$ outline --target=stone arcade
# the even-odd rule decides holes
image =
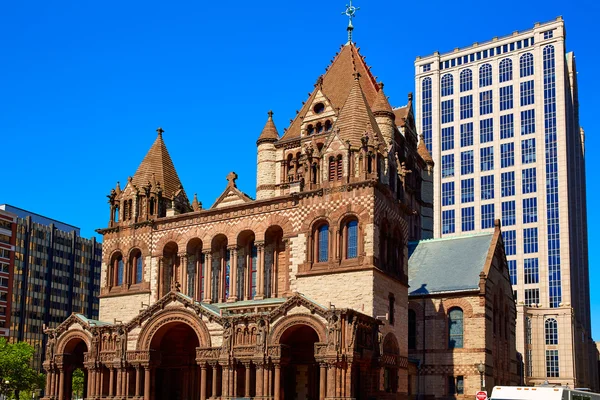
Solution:
[[[195,197],[190,204],[164,143],[162,130],[133,177],[121,189],[118,184],[109,196],[110,214],[109,228],[98,230],[104,237],[99,322],[74,314],[55,329],[48,329],[49,343],[44,365],[48,373],[45,399],[71,399],[71,375],[78,367],[85,373],[85,399],[227,399],[240,397],[262,399],[399,399],[408,395],[407,304],[407,242],[431,231],[431,157],[418,141],[414,126],[411,95],[407,106],[394,110],[353,42],[346,43],[317,83],[300,111],[280,138],[271,114],[257,142],[258,152],[256,201],[236,188],[237,174],[230,173],[226,189],[211,207],[205,210]]]

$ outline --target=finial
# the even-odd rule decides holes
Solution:
[[[384,87],[384,83],[383,82],[379,82],[380,91],[381,89],[382,91]]]
[[[232,186],[234,187],[236,186],[235,182],[238,177],[238,175],[234,172],[233,171],[229,173],[226,178],[228,181],[228,186]]]
[[[273,113],[273,111],[271,110],[269,110],[268,113],[269,118],[272,119]]]
[[[349,19],[349,23],[347,28],[348,34],[348,43],[352,43],[352,32],[354,28],[352,22],[353,19],[355,15],[356,11],[360,10],[360,8],[352,5],[352,0],[350,0],[350,1],[349,5],[346,5],[346,9],[342,14],[342,15],[346,15]]]
[[[358,81],[359,80],[361,76],[359,72],[355,72],[353,73],[354,79]]]
[[[163,127],[158,127],[156,130],[156,131],[158,134],[158,136],[162,137],[162,133],[165,131],[161,128]]]

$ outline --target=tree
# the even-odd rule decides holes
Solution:
[[[5,338],[0,338],[0,394],[9,397],[13,394],[16,399],[19,399],[19,394],[21,391],[30,390],[37,388],[42,389],[44,386],[44,375],[32,369],[30,364],[34,353],[34,347],[24,342],[8,343]]]
[[[84,374],[82,370],[78,368],[74,372],[73,370],[72,379],[72,390],[73,394],[76,399],[80,399],[81,398],[83,394],[84,382]]]

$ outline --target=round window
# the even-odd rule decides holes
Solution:
[[[313,111],[317,114],[319,114],[323,112],[325,108],[324,104],[322,103],[318,103],[314,106]]]

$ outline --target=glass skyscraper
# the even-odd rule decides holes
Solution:
[[[492,230],[495,218],[501,220],[505,250],[518,311],[517,332],[517,349],[524,357],[526,383],[537,384],[547,381],[579,387],[598,388],[597,365],[591,333],[588,268],[584,136],[579,124],[576,68],[574,55],[565,51],[566,32],[562,17],[554,21],[535,24],[534,28],[443,54],[436,53],[416,60],[416,110],[418,127],[435,162],[434,177],[434,236],[441,237]]]

